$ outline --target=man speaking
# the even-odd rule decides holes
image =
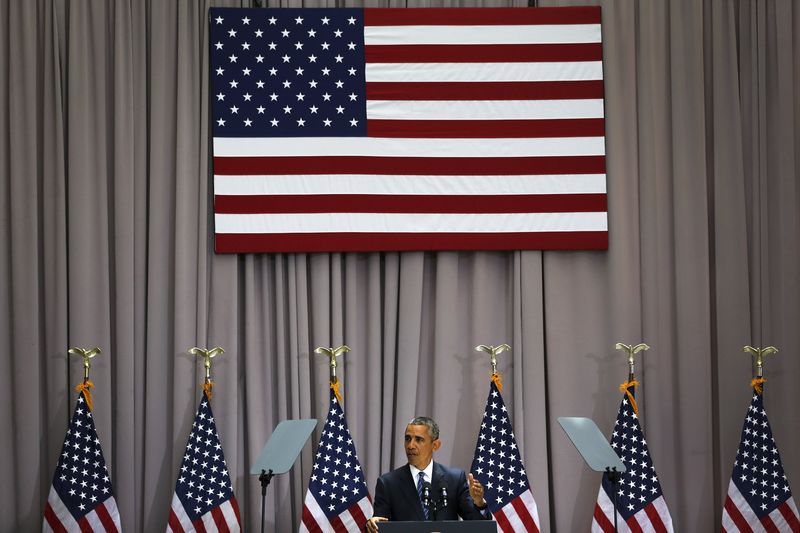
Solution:
[[[367,531],[374,533],[378,531],[378,523],[384,521],[457,520],[459,516],[465,520],[478,520],[490,518],[481,483],[470,474],[468,479],[463,470],[447,467],[433,461],[433,454],[441,445],[438,426],[433,419],[426,417],[416,417],[408,423],[405,432],[405,448],[408,464],[379,477],[376,484],[373,517],[367,521]]]

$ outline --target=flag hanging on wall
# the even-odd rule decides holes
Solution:
[[[607,249],[607,227],[601,14],[600,7],[563,7],[555,8],[383,9],[210,9],[210,62],[216,252],[272,252],[479,249]]]
[[[638,414],[634,397],[636,381],[622,384],[621,389],[627,391],[620,405],[610,444],[628,470],[622,474],[618,486],[617,504],[618,532],[654,531],[659,532],[673,532],[672,521],[644,435],[638,420]],[[614,533],[614,488],[604,474],[594,512],[592,526],[592,532]]]
[[[722,532],[742,532],[763,531],[800,532],[800,519],[771,429],[763,403],[763,388],[762,392],[754,391],[750,406],[746,415],[736,458],[723,509]]]
[[[364,530],[367,520],[372,516],[373,508],[357,453],[342,409],[332,389],[330,395],[330,405],[318,447],[304,503],[300,529],[300,533],[337,532],[347,532],[358,533]]]
[[[189,532],[222,531],[237,532],[241,530],[239,510],[212,411],[208,395],[205,391],[198,407],[186,447],[176,484],[166,531],[177,533]]]
[[[44,511],[43,532],[121,532],[120,518],[111,482],[93,420],[88,388],[80,391],[64,441]],[[90,387],[92,382],[85,382],[83,387]]]
[[[500,531],[507,533],[522,531],[536,533],[540,531],[538,511],[516,441],[511,423],[501,394],[494,380],[491,383],[470,472],[484,487],[486,501]]]

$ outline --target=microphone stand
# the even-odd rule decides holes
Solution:
[[[618,484],[621,478],[621,472],[617,471],[616,467],[611,467],[613,468],[606,467],[605,474],[612,485],[613,489],[613,496],[614,518],[614,532],[617,533],[617,500]]]
[[[265,521],[265,499],[267,487],[269,484],[274,474],[272,468],[267,472],[262,469],[261,473],[258,478],[261,484],[261,533],[264,533]]]
[[[428,509],[430,517],[425,518],[426,521],[430,521],[432,518],[435,511],[432,509],[430,497],[430,489],[431,487],[429,483],[425,482],[423,485],[422,500],[423,510]],[[425,514],[423,511],[423,517]]]

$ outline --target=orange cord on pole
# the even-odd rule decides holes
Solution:
[[[751,382],[751,386],[755,391],[759,395],[763,394],[763,384],[767,381],[766,378],[761,377],[759,378],[754,378]]]
[[[638,417],[638,406],[635,399],[633,395],[629,389],[632,387],[636,387],[640,383],[636,380],[632,380],[619,385],[619,390],[627,395],[632,407],[634,412]]]
[[[80,393],[83,393],[86,399],[87,406],[91,412],[93,408],[93,401],[90,389],[94,386],[93,382],[85,378],[85,380],[74,388]]]

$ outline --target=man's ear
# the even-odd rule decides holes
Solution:
[[[440,447],[441,445],[441,441],[438,439],[437,439],[433,441],[433,451],[437,451]]]

